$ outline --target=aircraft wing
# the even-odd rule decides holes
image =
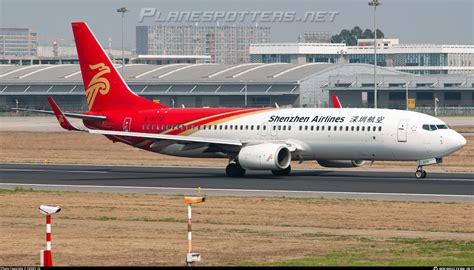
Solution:
[[[177,135],[155,134],[151,133],[131,132],[120,131],[100,130],[87,130],[93,134],[97,134],[117,136],[133,137],[150,139],[163,140],[167,140],[176,142],[191,143],[202,143],[223,145],[230,146],[236,146],[240,147],[244,144],[240,141],[234,140],[221,139],[217,139],[197,137],[185,136]]]

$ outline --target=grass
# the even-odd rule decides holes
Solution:
[[[450,266],[454,265],[459,266],[469,266],[474,265],[474,241],[439,240],[393,238],[383,241],[373,241],[367,245],[362,245],[358,248],[349,250],[334,252],[319,257],[298,259],[264,264],[246,264],[244,265],[277,266]]]
[[[51,191],[39,190],[35,190],[31,188],[28,188],[16,187],[13,189],[0,189],[0,194],[12,194],[21,193],[38,192],[49,192]]]

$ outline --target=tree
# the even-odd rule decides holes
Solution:
[[[368,29],[363,30],[359,26],[355,26],[352,30],[344,29],[338,34],[332,36],[331,39],[331,43],[344,43],[349,46],[352,46],[357,45],[357,39],[365,39],[374,38],[374,34],[372,30]],[[377,29],[377,38],[384,38],[384,33],[379,29]]]

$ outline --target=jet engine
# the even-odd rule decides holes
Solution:
[[[357,167],[361,167],[365,162],[364,160],[318,160],[319,165],[323,166],[324,167],[343,168]]]
[[[282,144],[264,143],[265,144],[252,145],[243,147],[240,151],[238,157],[238,161],[241,166],[246,169],[267,170],[279,170],[286,169],[290,165],[291,159],[291,155],[290,151],[286,146]]]

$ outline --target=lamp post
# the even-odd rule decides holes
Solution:
[[[116,10],[117,12],[122,13],[122,21],[121,30],[122,52],[122,77],[124,77],[124,63],[125,65],[124,56],[124,17],[125,13],[129,11],[126,7],[121,7]]]
[[[406,110],[409,110],[409,86],[410,82],[406,82],[405,85],[405,95],[406,103],[405,101],[406,105]]]
[[[376,74],[377,58],[377,43],[376,20],[376,7],[381,4],[379,0],[370,0],[372,1],[368,2],[369,6],[373,6],[374,8],[374,108],[377,108],[377,97],[378,99],[377,92]]]

